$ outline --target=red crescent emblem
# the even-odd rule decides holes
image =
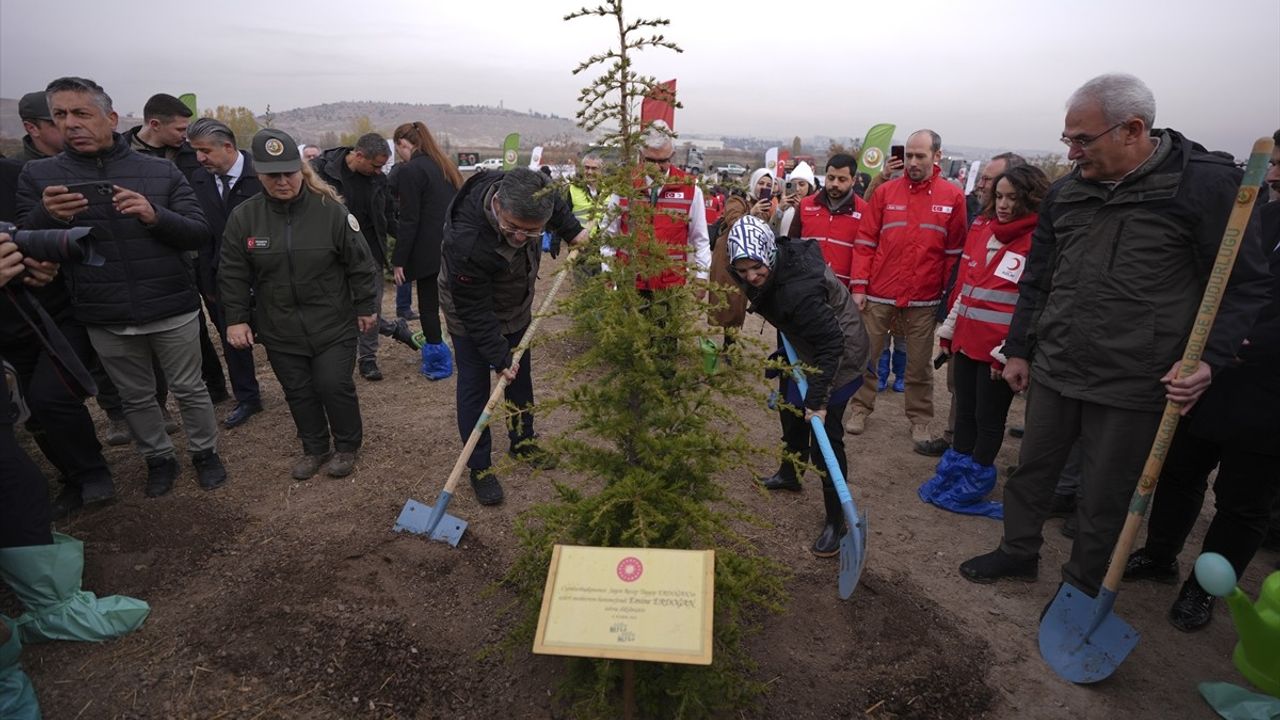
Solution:
[[[1013,262],[1012,266],[1008,269],[1011,271],[1017,270],[1021,267],[1022,263],[1022,259],[1018,257],[1012,258]]]

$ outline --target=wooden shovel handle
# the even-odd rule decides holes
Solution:
[[[502,399],[509,382],[504,374],[499,379],[452,469],[444,487],[445,492],[452,494],[461,475],[484,430]],[[512,357],[512,365],[518,364],[529,346],[542,319],[548,312],[579,252],[577,248],[570,253],[556,274],[556,279],[533,317]]]
[[[1231,213],[1178,369],[1177,377],[1181,379],[1193,374],[1198,367],[1208,337],[1211,331],[1240,247],[1245,238],[1245,232],[1273,145],[1273,139],[1263,137],[1255,142]],[[1155,489],[1180,419],[1181,404],[1166,402],[1157,432],[1130,504],[1125,523],[1113,552],[1103,587],[1113,592],[1118,590],[1128,558]]]

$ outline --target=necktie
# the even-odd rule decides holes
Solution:
[[[225,206],[226,202],[227,203],[231,188],[232,183],[231,176],[223,174],[218,176],[221,182],[221,198]]]

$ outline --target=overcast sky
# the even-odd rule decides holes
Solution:
[[[910,2],[697,2],[693,0],[629,0],[628,15],[668,18],[668,36],[683,47],[684,54],[652,49],[637,56],[638,69],[661,79],[678,78],[682,108],[675,119],[677,132],[790,137],[794,135],[861,136],[873,122],[896,122],[900,137],[919,127],[931,127],[956,145],[1057,149],[1065,99],[1081,82],[1104,71],[1130,71],[1150,84],[1158,103],[1156,126],[1175,128],[1210,147],[1244,155],[1253,139],[1280,127],[1280,0],[1171,0],[1143,5],[1106,0],[1045,1],[917,0]],[[196,92],[201,106],[244,105],[258,112],[347,100],[497,105],[573,117],[584,78],[570,75],[578,61],[612,46],[614,25],[598,17],[562,22],[562,15],[579,6],[558,0],[516,1],[345,0],[184,2],[4,0],[0,5],[0,96],[17,97],[61,75],[89,76],[104,86],[121,112],[138,112],[152,92]]]

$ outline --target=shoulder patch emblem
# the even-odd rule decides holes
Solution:
[[[356,232],[360,232],[360,226],[357,220],[354,215],[349,213],[347,219],[348,224],[352,230]]]

